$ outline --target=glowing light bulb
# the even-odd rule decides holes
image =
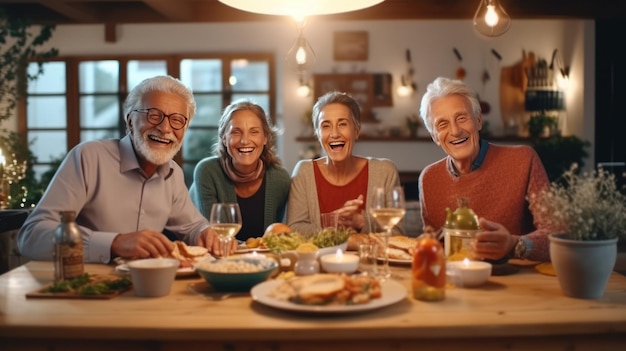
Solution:
[[[489,5],[488,4],[486,13],[484,18],[485,22],[488,26],[493,27],[497,25],[499,20],[499,18],[497,14],[493,5]]]
[[[399,96],[405,97],[411,95],[413,91],[412,90],[409,86],[404,85],[400,85],[397,89],[397,92]]]
[[[314,65],[315,61],[315,54],[311,46],[306,38],[299,36],[296,40],[287,54],[286,57],[287,64],[293,69],[299,72],[305,71],[309,71]]]
[[[311,89],[309,85],[305,84],[302,84],[298,86],[297,91],[297,95],[301,97],[306,97],[310,95]]]
[[[502,7],[499,0],[480,0],[480,4],[475,14],[473,24],[477,31],[483,35],[490,37],[496,37],[504,34],[510,28],[511,22],[510,17]]]
[[[301,47],[298,47],[296,54],[296,63],[299,65],[305,65],[307,62],[307,56],[306,51],[304,47],[300,46]]]

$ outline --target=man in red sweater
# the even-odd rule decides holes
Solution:
[[[549,231],[533,220],[533,206],[530,195],[550,185],[547,174],[536,152],[529,146],[506,146],[491,144],[478,135],[482,127],[482,114],[476,94],[461,81],[439,77],[429,84],[421,102],[420,115],[434,142],[446,152],[446,157],[426,167],[421,173],[419,179],[419,193],[422,218],[426,230],[436,230],[444,226],[446,215],[446,208],[455,209],[459,198],[467,198],[469,205],[479,217],[479,225],[483,231],[475,235],[474,254],[478,258],[504,262],[508,257],[523,258],[539,261],[549,261]]]

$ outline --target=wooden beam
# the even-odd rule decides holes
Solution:
[[[38,3],[60,14],[77,22],[85,23],[90,22],[98,22],[98,17],[95,11],[91,8],[80,4],[76,4],[68,5],[66,1],[54,0],[37,0]]]
[[[144,3],[149,7],[160,14],[165,18],[172,20],[174,22],[186,22],[191,20],[193,16],[192,2],[177,1],[167,0],[143,0]]]
[[[115,43],[117,40],[117,25],[114,23],[109,22],[105,23],[105,42],[110,43]]]

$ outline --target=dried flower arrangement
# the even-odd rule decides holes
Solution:
[[[626,239],[626,197],[617,186],[615,175],[601,168],[596,171],[588,172],[580,172],[577,164],[573,164],[562,176],[559,180],[552,182],[549,188],[538,194],[533,194],[533,207],[535,208],[536,220],[544,224],[556,232],[569,233],[571,240],[603,240],[618,237]]]

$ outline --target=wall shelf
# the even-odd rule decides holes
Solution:
[[[429,136],[425,136],[411,137],[404,135],[395,137],[385,136],[381,137],[366,135],[360,135],[358,141],[371,142],[432,142],[432,140]],[[531,142],[531,138],[526,137],[514,136],[493,136],[485,139],[491,142],[516,142],[527,143]],[[295,138],[297,142],[317,142],[316,137],[312,136],[299,136]]]

